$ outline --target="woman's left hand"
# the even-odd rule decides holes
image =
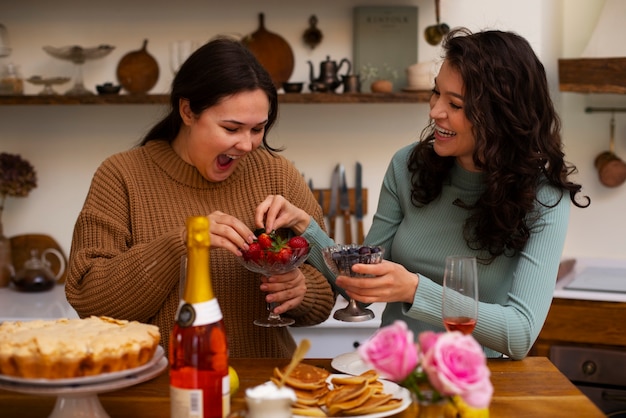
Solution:
[[[300,305],[304,299],[307,289],[305,277],[298,267],[289,272],[280,275],[276,275],[269,277],[262,276],[262,283],[260,287],[261,291],[266,293],[266,302],[277,304],[274,309],[274,313],[282,314],[289,310],[293,309]]]
[[[402,265],[385,260],[378,264],[357,264],[351,267],[355,273],[372,275],[376,277],[370,278],[359,278],[339,275],[336,279],[336,283],[339,287],[343,288],[350,297],[363,303],[388,302],[401,302],[412,303],[419,283],[419,277],[417,274],[410,272]]]
[[[306,229],[310,222],[310,216],[308,213],[294,205],[282,196],[278,195],[270,195],[262,202],[258,206],[255,213],[255,222],[257,227],[263,228],[267,231],[271,231],[281,227],[290,228],[298,235],[302,234]]]

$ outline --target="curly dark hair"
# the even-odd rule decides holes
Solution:
[[[501,255],[514,255],[524,248],[534,228],[539,228],[538,215],[534,209],[536,202],[547,207],[554,207],[558,202],[538,202],[537,191],[539,185],[546,182],[568,192],[571,200],[577,207],[588,207],[591,201],[586,195],[581,203],[576,200],[582,186],[569,180],[569,176],[577,171],[576,167],[565,162],[560,133],[560,120],[551,101],[544,67],[526,40],[515,33],[494,30],[471,33],[467,28],[457,28],[449,33],[443,44],[443,59],[460,74],[464,84],[463,111],[471,124],[476,143],[473,155],[474,164],[485,176],[485,190],[475,203],[458,201],[454,203],[468,210],[463,235],[469,247],[487,254],[480,259],[488,264]],[[455,161],[455,157],[440,157],[434,150],[434,121],[430,120],[412,154],[407,165],[412,175],[412,202],[417,207],[426,205],[438,197]]]

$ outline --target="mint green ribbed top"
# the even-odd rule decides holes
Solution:
[[[388,303],[382,317],[382,326],[387,325],[398,319],[405,320],[416,335],[424,330],[444,331],[441,312],[442,283],[446,255],[480,255],[468,247],[462,235],[463,225],[468,215],[467,211],[452,204],[457,198],[471,204],[478,198],[484,187],[481,174],[467,171],[457,165],[453,167],[449,184],[443,185],[442,196],[420,209],[411,203],[411,174],[408,170],[407,162],[415,143],[399,150],[391,160],[383,181],[377,211],[365,240],[366,244],[385,247],[385,258],[404,265],[406,269],[419,275],[419,284],[412,304],[398,302]],[[569,219],[570,203],[569,194],[547,184],[539,186],[537,196],[546,206],[536,203],[536,207],[541,215],[541,227],[534,228],[524,250],[513,257],[500,256],[490,265],[478,264],[479,286],[479,319],[473,335],[484,348],[488,357],[498,357],[503,353],[514,359],[521,359],[527,354],[540,332],[550,307]],[[308,260],[334,283],[334,275],[325,267],[320,248],[334,244],[313,220],[303,235],[316,245]]]

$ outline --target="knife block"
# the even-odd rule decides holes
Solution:
[[[312,192],[319,203],[320,192],[323,196],[323,207],[322,207],[324,215],[328,214],[330,207],[330,203],[331,189],[313,189]],[[350,213],[354,216],[356,209],[355,188],[348,188],[348,194],[350,206]],[[362,192],[362,201],[363,215],[367,215],[367,209],[368,189],[363,187]],[[338,216],[342,213],[339,207],[339,199],[337,199],[337,203],[336,212]]]

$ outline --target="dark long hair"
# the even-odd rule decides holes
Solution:
[[[587,207],[591,200],[585,195],[582,203],[576,200],[582,186],[567,179],[577,168],[565,162],[560,133],[560,121],[551,100],[544,68],[527,41],[515,33],[494,30],[472,33],[465,28],[457,28],[449,33],[443,44],[444,58],[449,65],[460,73],[464,86],[463,111],[472,125],[476,143],[473,158],[475,165],[484,174],[485,190],[475,203],[457,201],[456,204],[469,210],[463,233],[469,247],[490,254],[481,258],[488,264],[501,254],[512,255],[524,248],[538,220],[534,208],[539,184],[546,181],[562,190],[577,207]],[[434,120],[422,131],[422,138],[411,154],[408,166],[412,176],[412,202],[418,207],[428,204],[438,197],[454,163],[455,157],[441,157],[435,153],[433,146]],[[554,207],[558,202],[538,202],[547,207]]]
[[[144,145],[153,140],[164,140],[171,143],[177,135],[182,124],[182,119],[179,112],[179,102],[181,98],[189,100],[190,107],[194,114],[198,115],[204,110],[217,104],[224,98],[240,92],[261,89],[265,92],[269,100],[269,112],[263,138],[263,147],[272,152],[277,152],[281,150],[273,148],[267,144],[267,134],[278,117],[278,99],[276,89],[268,73],[249,50],[242,43],[234,39],[220,36],[213,39],[195,51],[181,66],[172,82],[170,98],[170,111],[161,121],[154,125],[142,140],[140,145]]]

